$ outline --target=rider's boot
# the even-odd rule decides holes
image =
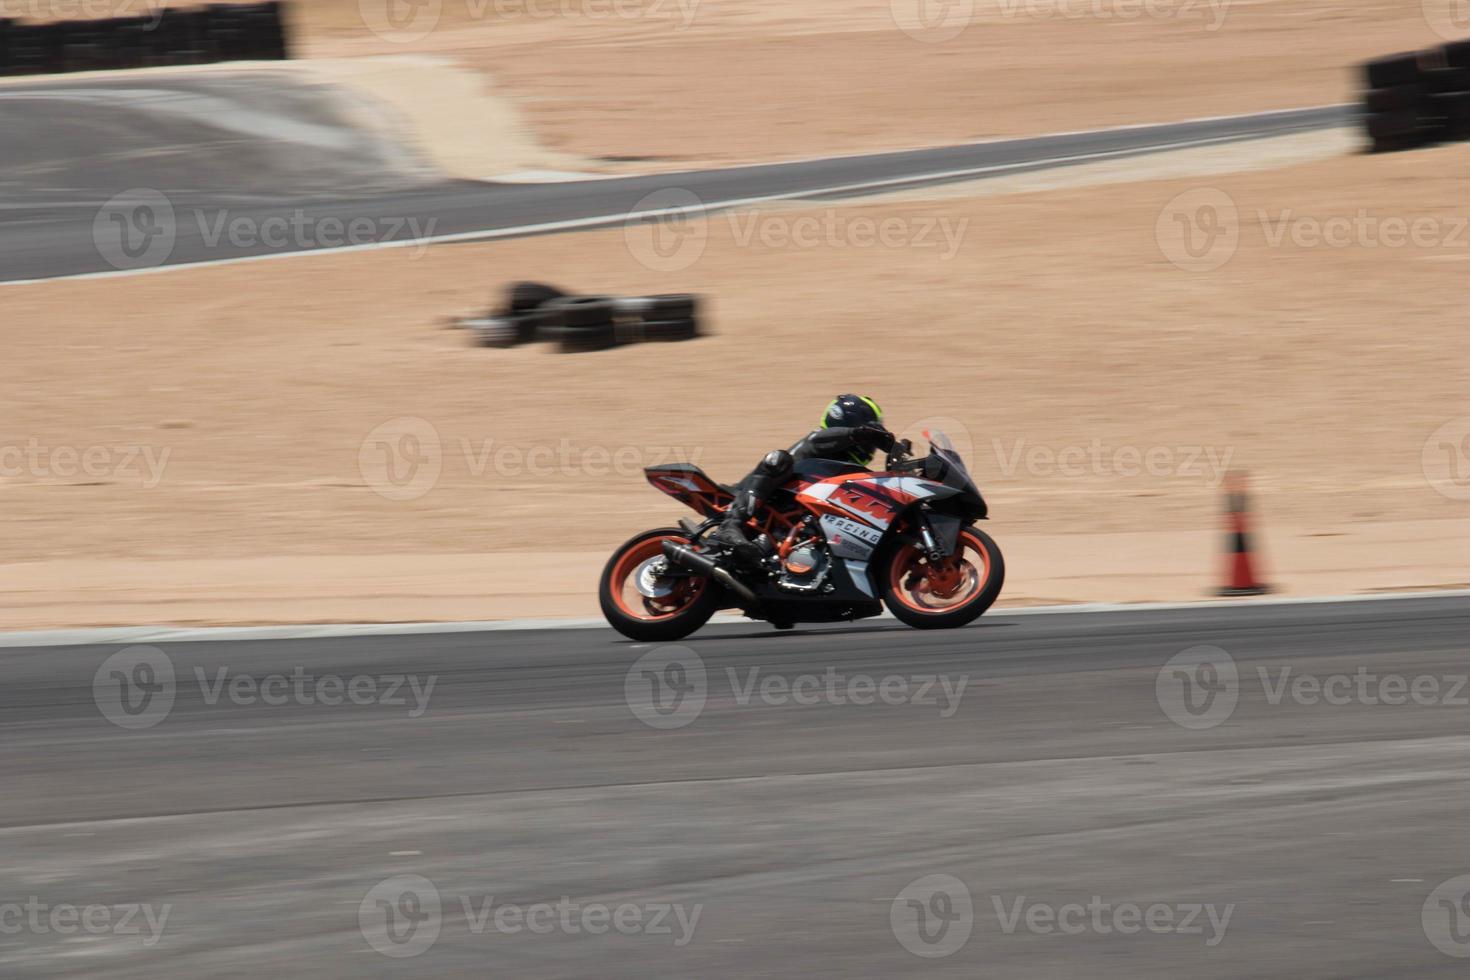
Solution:
[[[746,523],[758,505],[758,500],[750,490],[740,490],[727,511],[721,526],[710,536],[717,542],[729,548],[738,563],[754,567],[758,566],[766,554],[758,543],[749,537]]]

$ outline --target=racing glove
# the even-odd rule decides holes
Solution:
[[[897,441],[894,434],[881,425],[873,422],[856,428],[853,432],[855,442],[867,449],[881,449],[885,451],[891,451]]]

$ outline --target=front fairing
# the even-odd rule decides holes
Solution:
[[[937,431],[929,435],[931,446],[930,456],[925,460],[924,477],[956,492],[949,497],[963,504],[968,516],[974,519],[985,519],[988,515],[988,507],[979,488],[961,457],[944,434]]]

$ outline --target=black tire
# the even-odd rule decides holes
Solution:
[[[1439,127],[1439,138],[1454,141],[1461,141],[1470,138],[1470,91],[1432,96],[1432,112]]]
[[[642,339],[649,341],[680,341],[694,339],[699,335],[697,324],[694,319],[678,319],[672,320],[645,321],[642,325]]]
[[[507,318],[515,324],[518,343],[525,344],[534,342],[541,339],[547,339],[544,329],[554,321],[543,311],[534,310],[528,312],[517,314]]]
[[[883,603],[894,616],[909,626],[919,629],[951,629],[964,626],[975,620],[990,608],[999,596],[1004,585],[1005,567],[1003,555],[993,539],[976,527],[962,528],[961,536],[969,535],[986,550],[989,561],[989,574],[976,595],[957,608],[934,612],[920,611],[906,604],[894,594],[892,569],[893,563],[902,559],[906,549],[896,548],[887,551],[883,558],[878,586]]]
[[[561,352],[572,353],[597,351],[611,348],[617,345],[618,339],[616,329],[613,323],[608,322],[587,326],[572,326],[561,324],[545,327],[540,330],[541,335],[559,343]]]
[[[568,296],[550,301],[542,307],[542,311],[560,325],[570,327],[594,327],[611,323],[614,317],[615,301],[611,296]]]
[[[1451,69],[1465,69],[1470,68],[1470,41],[1456,41],[1445,44],[1443,48],[1443,54],[1445,62]]]
[[[1420,79],[1419,55],[1415,53],[1407,53],[1376,59],[1365,64],[1364,68],[1369,88],[1378,89],[1419,83]]]
[[[1424,69],[1420,74],[1420,85],[1425,92],[1431,94],[1449,94],[1470,91],[1470,70],[1462,67]],[[1399,86],[1399,88],[1410,88],[1413,86]]]
[[[511,348],[519,342],[517,326],[513,320],[507,318],[489,317],[464,320],[460,325],[469,331],[476,346],[484,348]]]
[[[1370,114],[1390,113],[1400,111],[1416,111],[1424,104],[1427,94],[1424,86],[1416,85],[1406,85],[1390,88],[1370,90],[1365,96],[1365,109]]]
[[[599,579],[599,600],[604,616],[612,627],[627,638],[642,642],[668,642],[684,638],[704,626],[721,605],[722,589],[717,583],[705,580],[703,590],[692,603],[674,615],[656,620],[640,619],[627,613],[614,597],[611,579],[625,553],[654,538],[675,538],[688,543],[688,535],[680,528],[658,528],[635,536],[617,548],[605,565]]]
[[[505,312],[512,314],[519,314],[531,312],[554,300],[562,298],[569,295],[553,285],[527,281],[520,281],[511,284],[506,290]]]
[[[1364,121],[1368,135],[1376,141],[1411,137],[1419,131],[1419,119],[1415,113],[1402,111],[1396,112],[1377,113],[1366,116]]]
[[[616,344],[625,345],[639,343],[645,339],[644,330],[644,324],[640,320],[621,318],[614,324]]]
[[[507,348],[529,343],[537,339],[540,331],[540,315],[534,312],[521,315],[475,318],[457,321],[455,325],[472,331],[477,346],[485,347]]]
[[[271,60],[287,60],[289,53],[286,22],[283,13],[283,3],[279,0],[268,0],[258,6],[260,17],[264,25],[262,29],[267,47],[257,53],[256,57]]]
[[[646,320],[676,320],[691,319],[697,316],[698,296],[691,294],[659,294],[650,296],[630,297],[622,297],[615,300],[615,307],[618,314],[637,317]]]
[[[1372,154],[1379,154],[1410,151],[1422,147],[1422,143],[1415,138],[1387,138],[1383,139],[1374,139],[1370,140],[1367,151]]]

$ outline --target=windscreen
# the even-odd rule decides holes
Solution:
[[[941,429],[924,430],[924,436],[930,442],[931,455],[942,461],[943,465],[932,478],[940,480],[947,485],[974,491],[978,494],[978,489],[969,473],[965,463],[949,438]]]

